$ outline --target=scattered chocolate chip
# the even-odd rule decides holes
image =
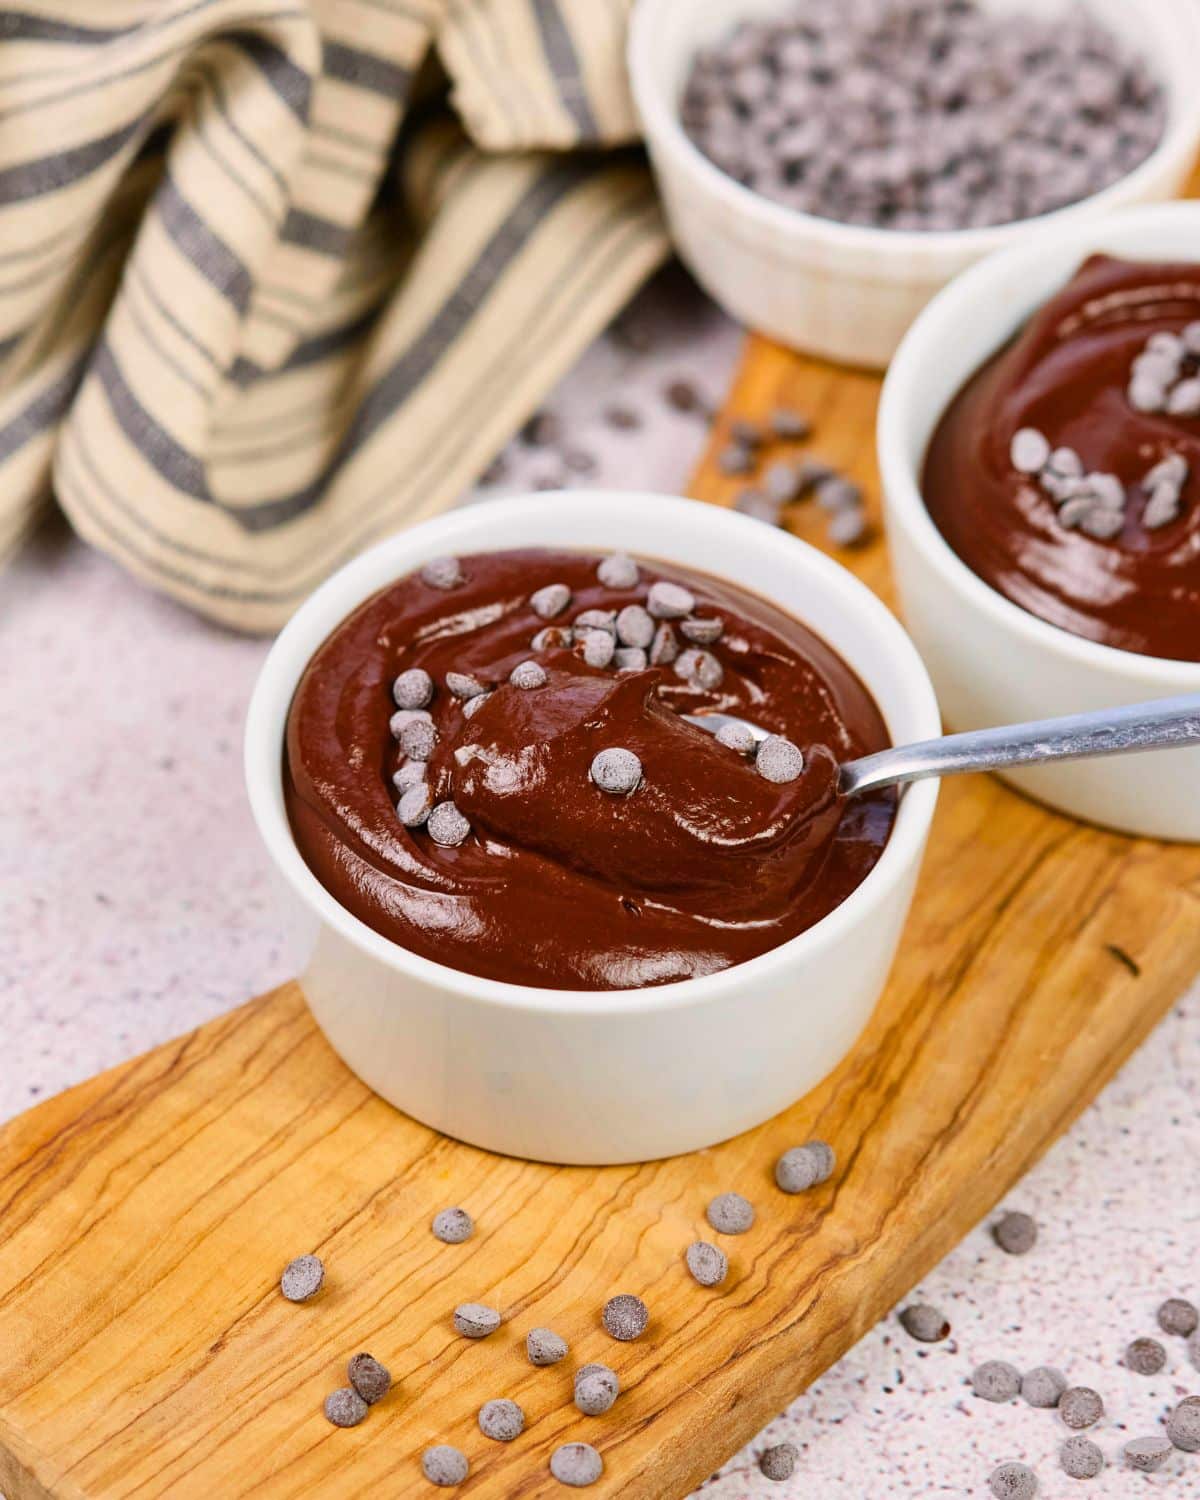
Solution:
[[[674,673],[691,687],[704,691],[714,691],[721,683],[724,673],[721,663],[713,653],[701,648],[690,648],[683,651],[674,662]]]
[[[1166,1423],[1166,1434],[1173,1446],[1182,1451],[1193,1453],[1200,1452],[1200,1396],[1190,1396],[1181,1401],[1168,1416]]]
[[[799,488],[799,498],[815,493],[824,482],[835,476],[835,471],[832,465],[818,458],[808,457],[801,460],[797,466],[796,471]]]
[[[1085,1479],[1096,1477],[1103,1469],[1105,1462],[1103,1454],[1098,1445],[1089,1438],[1077,1434],[1065,1440],[1060,1448],[1060,1465],[1070,1478]]]
[[[681,621],[679,627],[680,633],[691,643],[704,646],[713,644],[720,639],[724,628],[724,621],[718,617],[690,617]]]
[[[462,702],[461,709],[464,718],[471,719],[482,707],[492,695],[490,690],[474,696]]]
[[[1029,475],[1037,474],[1045,467],[1050,458],[1051,450],[1048,440],[1039,430],[1027,427],[1018,430],[1013,436],[1010,446],[1010,460],[1013,466],[1018,472]]]
[[[528,1359],[533,1366],[544,1367],[554,1365],[566,1357],[569,1351],[567,1342],[550,1328],[540,1327],[530,1331],[526,1338],[526,1348]]]
[[[424,719],[413,719],[404,725],[400,732],[399,741],[400,747],[404,754],[413,760],[426,761],[431,757],[438,738],[436,727],[429,721]]]
[[[281,1275],[280,1290],[285,1299],[294,1302],[304,1302],[315,1296],[322,1288],[325,1274],[323,1263],[316,1255],[306,1254],[292,1260]]]
[[[654,666],[664,666],[672,664],[679,654],[679,644],[673,628],[665,622],[658,626],[649,651],[649,663]]]
[[[501,1398],[487,1401],[480,1409],[477,1417],[479,1429],[487,1437],[500,1442],[512,1442],[524,1431],[525,1417],[522,1408],[511,1399]]]
[[[543,410],[534,413],[523,426],[520,436],[527,445],[537,447],[551,446],[559,440],[561,433],[561,424],[555,414]]]
[[[812,425],[808,417],[796,409],[788,407],[776,407],[770,415],[770,424],[774,437],[781,442],[799,442],[804,440],[810,435]]]
[[[747,449],[756,449],[762,446],[765,441],[766,435],[758,423],[743,419],[736,419],[730,423],[729,431],[732,441]]]
[[[1196,1369],[1200,1371],[1200,1329],[1196,1332],[1189,1336],[1186,1347],[1190,1361]]]
[[[488,688],[472,674],[451,671],[446,674],[446,687],[455,698],[462,700],[470,699],[486,692]]]
[[[613,1339],[625,1342],[636,1340],[645,1331],[649,1314],[645,1303],[639,1298],[631,1294],[620,1294],[606,1301],[602,1313],[602,1322],[605,1329]]]
[[[583,1415],[598,1416],[608,1411],[616,1401],[617,1391],[612,1383],[603,1375],[592,1371],[576,1380],[574,1386],[574,1402],[577,1408]]]
[[[988,1483],[992,1494],[998,1500],[1031,1500],[1038,1494],[1038,1480],[1033,1470],[1023,1463],[1010,1461],[998,1466],[989,1477]]]
[[[759,774],[772,783],[783,784],[792,782],[802,774],[804,767],[804,757],[799,748],[789,740],[779,735],[768,735],[758,746],[755,762],[755,767]]]
[[[652,585],[649,590],[646,607],[650,615],[658,620],[670,620],[683,619],[693,612],[696,601],[691,592],[682,586],[669,581],[661,580]]]
[[[759,1469],[768,1480],[779,1482],[792,1477],[800,1457],[798,1448],[788,1441],[765,1449],[759,1459]]]
[[[1009,1255],[1023,1255],[1033,1248],[1037,1240],[1037,1226],[1031,1215],[1018,1211],[1008,1211],[992,1226],[992,1235],[997,1245]]]
[[[614,636],[603,630],[589,630],[584,634],[582,642],[582,653],[584,661],[590,666],[601,669],[605,668],[612,664],[616,648]]]
[[[392,1378],[389,1371],[369,1353],[361,1352],[351,1358],[348,1365],[348,1376],[351,1386],[368,1405],[373,1405],[383,1398],[391,1388]]]
[[[398,816],[403,826],[410,828],[419,828],[425,825],[432,809],[432,795],[426,781],[417,781],[404,791],[397,804]]]
[[[445,801],[436,805],[430,813],[426,825],[428,833],[434,843],[446,848],[457,847],[464,842],[471,832],[470,824],[453,801]]]
[[[522,689],[534,689],[544,686],[548,679],[545,670],[536,661],[528,660],[518,664],[511,672],[509,680],[515,686]]]
[[[416,761],[405,761],[393,774],[392,780],[397,792],[403,792],[425,780],[428,773],[428,766],[426,762]]]
[[[667,404],[676,411],[687,414],[704,411],[705,405],[696,386],[692,382],[685,379],[677,379],[669,382],[665,388],[664,393]]]
[[[459,1304],[454,1312],[453,1319],[454,1327],[459,1334],[474,1339],[484,1338],[495,1332],[500,1326],[502,1320],[499,1312],[483,1304],[471,1303]]]
[[[862,504],[862,491],[858,485],[838,474],[833,474],[816,482],[815,491],[818,504],[825,510],[833,514],[846,510],[857,510]]]
[[[393,684],[393,698],[398,708],[402,709],[413,710],[427,707],[433,697],[434,685],[432,678],[428,672],[420,668],[411,668],[398,675]]]
[[[1157,1317],[1160,1328],[1166,1333],[1186,1338],[1195,1331],[1200,1323],[1200,1314],[1192,1303],[1182,1298],[1170,1298],[1163,1302],[1158,1310]]]
[[[401,709],[392,714],[389,721],[389,729],[395,740],[400,741],[404,730],[409,724],[416,722],[423,722],[432,725],[432,716],[428,711],[423,709],[413,710]]]
[[[752,452],[745,446],[736,443],[732,443],[721,449],[717,456],[718,466],[723,473],[733,476],[742,476],[751,473],[756,463]]]
[[[717,742],[741,754],[749,754],[755,749],[758,742],[756,737],[749,727],[735,722],[722,725],[717,731],[715,737]]]
[[[818,1182],[824,1182],[832,1176],[836,1166],[836,1154],[832,1146],[823,1140],[813,1139],[805,1143],[804,1148],[816,1157],[819,1167],[819,1173]]]
[[[798,498],[800,490],[800,483],[796,467],[793,463],[783,460],[779,460],[769,465],[762,476],[763,489],[768,499],[778,507],[787,504]]]
[[[618,641],[625,647],[649,648],[656,629],[655,621],[643,605],[631,604],[622,609],[618,614],[616,620],[616,633]]]
[[[1041,1366],[1026,1372],[1021,1381],[1020,1394],[1029,1405],[1039,1408],[1052,1409],[1056,1407],[1067,1387],[1066,1377],[1055,1367]]]
[[[748,1200],[736,1192],[726,1192],[714,1198],[706,1208],[706,1218],[711,1227],[718,1232],[728,1234],[739,1234],[747,1232],[755,1221],[755,1210]]]
[[[980,1365],[972,1372],[971,1383],[975,1395],[990,1402],[999,1403],[1007,1402],[1018,1395],[1021,1385],[1021,1376],[1014,1366],[1005,1361],[993,1360]]]
[[[1166,1364],[1166,1350],[1159,1341],[1148,1337],[1141,1337],[1131,1342],[1125,1352],[1125,1365],[1132,1371],[1142,1375],[1151,1376],[1160,1372]]]
[[[769,525],[778,526],[781,520],[781,507],[779,502],[761,491],[753,488],[746,488],[739,492],[734,503],[734,508],[740,513]]]
[[[576,1387],[586,1379],[593,1376],[602,1378],[610,1385],[614,1397],[618,1394],[620,1389],[619,1380],[615,1372],[605,1364],[598,1362],[591,1362],[582,1366],[575,1372],[574,1383]]]
[[[464,1482],[469,1475],[469,1461],[461,1451],[449,1445],[435,1445],[425,1450],[422,1456],[422,1468],[425,1478],[437,1487],[454,1487]]]
[[[558,1482],[571,1487],[584,1487],[595,1483],[603,1473],[603,1461],[598,1451],[589,1444],[573,1442],[561,1446],[555,1450],[550,1459],[550,1469],[553,1476]]]
[[[326,1398],[323,1405],[324,1415],[330,1423],[338,1427],[347,1428],[355,1426],[362,1422],[368,1414],[368,1404],[358,1392],[348,1385],[331,1392]]]
[[[793,1147],[781,1155],[775,1166],[775,1179],[778,1186],[786,1193],[795,1194],[805,1191],[823,1180],[821,1170],[823,1164],[819,1155],[808,1146]]]
[[[829,519],[826,529],[827,538],[831,545],[843,548],[852,548],[864,544],[870,537],[870,526],[865,511],[859,507],[847,506],[834,513]]]
[[[432,1232],[439,1241],[448,1244],[460,1244],[469,1239],[474,1231],[474,1223],[470,1214],[460,1207],[452,1207],[441,1210],[435,1215],[431,1225]]]
[[[530,607],[537,616],[544,620],[550,620],[562,613],[571,603],[571,591],[565,584],[553,583],[536,590],[530,597]]]
[[[625,431],[636,430],[642,426],[642,420],[638,413],[629,407],[617,404],[613,404],[604,409],[604,418],[607,424],[616,430]]]
[[[574,622],[575,633],[578,635],[595,630],[606,632],[615,639],[616,631],[616,610],[589,609],[580,613]]]
[[[700,1286],[711,1287],[721,1284],[725,1280],[728,1270],[728,1258],[722,1250],[709,1242],[698,1240],[689,1245],[685,1255],[688,1271]]]
[[[640,785],[642,777],[642,764],[634,753],[621,747],[611,747],[598,752],[591,763],[590,776],[594,784],[609,794],[618,795],[631,793]]]
[[[574,448],[564,450],[562,456],[563,462],[567,469],[573,473],[586,474],[594,472],[598,466],[596,458],[590,453],[585,450]]]
[[[614,652],[613,663],[619,672],[644,670],[648,664],[647,652],[643,649],[634,647],[621,647]]]
[[[1101,1418],[1104,1412],[1103,1400],[1094,1389],[1086,1387],[1070,1387],[1059,1397],[1058,1412],[1065,1425],[1073,1429],[1081,1429],[1091,1426]]]
[[[548,626],[537,632],[530,643],[532,649],[537,652],[558,649],[565,649],[573,643],[574,633],[570,626]]]
[[[625,590],[635,587],[639,581],[640,571],[634,559],[622,552],[604,558],[597,567],[597,575],[603,586],[616,590]]]
[[[443,590],[450,590],[462,584],[465,576],[458,558],[447,556],[440,556],[429,560],[420,568],[420,576],[427,585]]]
[[[1131,1440],[1124,1445],[1123,1451],[1126,1461],[1130,1467],[1143,1472],[1153,1472],[1159,1470],[1171,1453],[1173,1447],[1167,1438],[1157,1435],[1153,1435]]]
[[[904,1329],[911,1337],[920,1342],[930,1343],[939,1342],[950,1335],[950,1323],[940,1311],[928,1304],[913,1304],[903,1309],[899,1315],[899,1320]]]

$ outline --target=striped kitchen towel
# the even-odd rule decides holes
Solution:
[[[0,553],[12,549],[53,494],[78,532],[152,585],[239,629],[272,630],[325,575],[372,540],[444,508],[470,483],[587,343],[666,254],[666,237],[644,163],[627,147],[636,129],[622,65],[626,0],[104,0],[24,0],[0,13]]]

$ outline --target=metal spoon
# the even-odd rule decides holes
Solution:
[[[1120,754],[1200,743],[1200,693],[1026,723],[961,733],[884,750],[843,764],[840,769],[840,789],[847,797],[885,786],[964,772],[999,770],[1018,766]],[[769,732],[740,717],[715,712],[702,715],[682,715],[691,724],[714,735],[724,724],[744,727],[760,743]]]

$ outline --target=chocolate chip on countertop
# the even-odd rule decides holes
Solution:
[[[676,379],[669,382],[663,391],[667,404],[676,411],[687,414],[705,411],[705,404],[698,389],[691,381],[684,379]]]
[[[1181,1401],[1168,1416],[1166,1423],[1166,1435],[1173,1445],[1182,1451],[1191,1453],[1200,1452],[1200,1396],[1189,1396]]]
[[[1160,1328],[1166,1333],[1186,1338],[1194,1332],[1200,1324],[1200,1314],[1194,1304],[1182,1298],[1170,1298],[1163,1302],[1157,1311],[1157,1318]]]
[[[1078,1430],[1091,1426],[1103,1417],[1104,1409],[1103,1401],[1098,1392],[1088,1387],[1069,1387],[1060,1397],[1058,1405],[1058,1414],[1067,1427]]]
[[[368,1405],[373,1405],[386,1395],[392,1386],[392,1378],[385,1366],[368,1353],[360,1352],[350,1359],[347,1372],[351,1386]]]
[[[466,1455],[451,1445],[435,1445],[425,1450],[421,1460],[424,1477],[437,1487],[454,1487],[464,1482],[468,1476],[470,1468]]]
[[[726,1192],[715,1197],[706,1208],[706,1218],[713,1229],[720,1233],[739,1234],[747,1232],[755,1222],[755,1210],[748,1200],[736,1192]]]
[[[630,431],[638,429],[642,426],[642,420],[639,414],[631,408],[620,404],[613,404],[605,408],[604,419],[609,426],[618,431]]]
[[[992,1494],[998,1500],[1031,1500],[1038,1494],[1038,1480],[1033,1470],[1023,1463],[1012,1461],[999,1465],[989,1477],[988,1483]]]
[[[940,1342],[949,1336],[951,1329],[950,1323],[940,1311],[928,1304],[911,1304],[899,1313],[899,1321],[909,1335],[919,1342],[930,1343]]]
[[[471,830],[469,822],[453,801],[443,801],[435,806],[430,813],[426,824],[427,832],[434,843],[442,847],[451,848],[461,845],[470,834]]]
[[[602,1313],[603,1326],[610,1336],[620,1341],[633,1341],[640,1337],[647,1325],[649,1314],[645,1303],[639,1298],[631,1294],[618,1294],[605,1303]]]
[[[561,423],[553,413],[546,411],[537,411],[529,418],[521,430],[520,436],[527,445],[537,447],[550,446],[557,442],[561,434]]]
[[[1194,1333],[1189,1336],[1186,1347],[1190,1361],[1196,1369],[1200,1371],[1200,1328]]]
[[[997,1245],[1009,1255],[1023,1255],[1032,1249],[1037,1241],[1037,1226],[1031,1215],[1018,1211],[1008,1211],[992,1226],[992,1235]]]
[[[625,590],[635,587],[639,581],[640,573],[639,567],[632,557],[622,552],[603,558],[597,568],[597,575],[603,586],[616,590]]]
[[[483,1304],[471,1303],[463,1303],[454,1310],[453,1321],[456,1331],[467,1338],[478,1339],[488,1337],[500,1327],[502,1319],[499,1312]]]
[[[779,1482],[792,1477],[800,1456],[799,1451],[795,1445],[788,1441],[765,1449],[759,1457],[759,1469],[768,1480]]]
[[[481,1432],[493,1440],[506,1443],[515,1440],[525,1428],[525,1417],[522,1408],[514,1401],[504,1398],[488,1400],[479,1410],[477,1421]]]
[[[1056,1408],[1068,1384],[1065,1376],[1056,1367],[1040,1366],[1026,1372],[1021,1381],[1020,1394],[1029,1405],[1039,1408],[1051,1409]]]
[[[571,1487],[585,1487],[598,1481],[603,1472],[603,1461],[598,1451],[588,1443],[572,1442],[561,1446],[555,1450],[550,1459],[550,1469],[553,1476],[558,1482]]]
[[[447,556],[439,556],[427,561],[420,569],[420,576],[427,585],[444,590],[450,590],[462,584],[465,576],[458,558]]]
[[[1016,1368],[1006,1361],[992,1360],[979,1365],[971,1374],[971,1384],[975,1395],[990,1402],[999,1403],[1007,1402],[1018,1395],[1021,1385],[1021,1377]]]
[[[640,785],[642,778],[642,763],[632,751],[618,747],[610,747],[598,752],[591,762],[590,777],[594,784],[605,792],[614,795],[623,795],[633,792]]]
[[[280,1290],[285,1299],[294,1302],[304,1302],[315,1296],[322,1288],[325,1273],[323,1263],[316,1255],[306,1254],[291,1260],[281,1275]]]
[[[709,1242],[698,1240],[689,1245],[685,1255],[688,1271],[700,1286],[709,1287],[720,1285],[724,1280],[728,1271],[728,1258],[722,1250]]]
[[[1166,1350],[1159,1341],[1148,1337],[1141,1337],[1131,1342],[1126,1349],[1124,1361],[1128,1369],[1136,1373],[1149,1376],[1159,1373],[1166,1364]]]
[[[528,1332],[526,1339],[526,1351],[530,1363],[539,1367],[551,1366],[561,1361],[569,1352],[568,1344],[562,1337],[549,1328],[539,1327]]]
[[[474,1231],[474,1223],[470,1214],[460,1207],[451,1207],[439,1211],[432,1221],[431,1227],[433,1235],[440,1241],[447,1244],[460,1244],[469,1239]]]
[[[332,1391],[326,1398],[323,1405],[324,1415],[331,1424],[344,1428],[356,1426],[364,1420],[368,1413],[368,1404],[356,1390],[348,1386]]]
[[[1064,1441],[1060,1448],[1060,1465],[1070,1478],[1085,1479],[1096,1477],[1105,1466],[1104,1455],[1098,1445],[1090,1439],[1080,1434],[1076,1434]]]
[[[427,707],[433,697],[434,689],[433,679],[428,672],[420,668],[411,668],[399,674],[393,684],[393,698],[398,708],[402,709],[413,710]]]
[[[1143,1472],[1153,1472],[1159,1470],[1172,1452],[1172,1445],[1168,1439],[1159,1435],[1153,1435],[1131,1440],[1124,1445],[1123,1452],[1128,1466]]]

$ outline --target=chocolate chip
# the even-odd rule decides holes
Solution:
[[[682,652],[674,663],[674,673],[690,686],[703,691],[714,691],[721,683],[724,673],[720,661],[712,652],[699,648],[691,648]]]
[[[423,722],[432,725],[432,716],[428,711],[423,709],[413,710],[401,709],[392,714],[389,720],[389,729],[393,737],[399,741],[406,726],[415,722]]]
[[[461,700],[467,700],[487,692],[487,687],[472,674],[449,671],[445,679],[447,688],[454,697]]]
[[[1050,444],[1044,435],[1037,429],[1026,427],[1018,430],[1013,436],[1010,446],[1010,460],[1014,468],[1019,472],[1030,475],[1037,474],[1048,462],[1051,452]]]
[[[574,1387],[574,1402],[577,1408],[583,1415],[598,1416],[608,1411],[616,1401],[617,1392],[612,1383],[599,1373],[591,1372],[576,1380]]]
[[[990,1402],[999,1403],[1007,1402],[1017,1396],[1021,1385],[1021,1376],[1014,1366],[1005,1361],[993,1360],[980,1365],[972,1372],[971,1383],[975,1395]]]
[[[734,502],[734,508],[739,512],[765,524],[776,526],[780,524],[781,516],[781,504],[758,489],[748,488],[740,491]]]
[[[489,690],[469,698],[462,702],[461,709],[464,718],[471,719],[492,695]]]
[[[818,1182],[824,1182],[832,1176],[836,1166],[836,1154],[832,1146],[820,1139],[812,1139],[805,1143],[804,1148],[814,1156],[818,1162],[819,1172]]]
[[[454,1487],[464,1482],[469,1475],[469,1461],[461,1451],[449,1445],[435,1445],[425,1450],[421,1460],[424,1477],[437,1487]]]
[[[368,1405],[373,1405],[383,1398],[391,1388],[392,1378],[389,1371],[381,1363],[368,1353],[362,1352],[353,1356],[348,1363],[348,1376],[351,1386]]]
[[[907,1333],[917,1341],[929,1343],[938,1342],[949,1336],[950,1324],[941,1312],[928,1304],[911,1304],[899,1313],[899,1321]]]
[[[424,781],[428,773],[428,766],[426,762],[406,760],[393,774],[392,781],[397,791],[403,792]]]
[[[765,442],[766,434],[758,423],[742,419],[736,419],[730,424],[729,433],[734,442],[746,448],[753,449],[760,447]]]
[[[509,680],[515,686],[522,689],[530,690],[544,686],[548,679],[545,670],[536,661],[528,660],[518,664],[511,672]]]
[[[305,1302],[315,1296],[323,1286],[325,1273],[323,1263],[316,1255],[306,1254],[291,1260],[281,1275],[280,1290],[285,1299],[294,1302]]]
[[[992,1226],[992,1235],[997,1245],[1009,1255],[1023,1255],[1033,1248],[1037,1240],[1037,1226],[1032,1217],[1024,1212],[1016,1211],[1008,1211]]]
[[[1104,1412],[1103,1400],[1094,1389],[1086,1387],[1070,1387],[1059,1398],[1058,1412],[1065,1425],[1074,1429],[1081,1429],[1091,1426],[1101,1418]]]
[[[616,632],[617,638],[623,646],[640,648],[644,649],[649,647],[654,636],[656,628],[655,621],[643,606],[631,603],[618,613],[616,620]]]
[[[787,1480],[792,1477],[800,1456],[799,1451],[795,1445],[788,1441],[765,1449],[759,1459],[759,1467],[762,1474],[769,1480],[778,1482]]]
[[[1200,1371],[1200,1329],[1196,1332],[1189,1336],[1187,1343],[1187,1352],[1192,1365]]]
[[[1168,394],[1166,404],[1167,414],[1183,416],[1194,416],[1200,413],[1200,379],[1188,378],[1177,383]]]
[[[749,754],[756,748],[757,738],[747,725],[732,722],[722,725],[717,731],[715,737],[717,742],[741,754]]]
[[[620,1341],[633,1341],[640,1337],[647,1325],[649,1313],[645,1303],[639,1298],[631,1294],[619,1294],[606,1302],[602,1311],[602,1324],[611,1337]]]
[[[719,1233],[740,1234],[747,1232],[755,1222],[755,1210],[748,1200],[736,1192],[726,1192],[714,1198],[706,1208],[706,1218],[711,1227]]]
[[[1059,475],[1069,477],[1081,477],[1084,472],[1084,466],[1078,453],[1073,449],[1064,446],[1053,450],[1048,461],[1048,465],[1052,471]]]
[[[1166,1434],[1170,1442],[1179,1450],[1191,1453],[1200,1452],[1200,1396],[1190,1396],[1181,1401],[1169,1414],[1166,1423]]]
[[[418,781],[405,790],[397,805],[397,813],[402,824],[409,828],[420,828],[427,822],[432,806],[432,795],[428,786],[424,781]]]
[[[697,645],[708,646],[720,639],[724,628],[724,621],[718,617],[690,617],[681,621],[679,627],[680,633],[689,641]]]
[[[639,429],[642,425],[642,420],[639,414],[629,407],[618,404],[613,404],[605,408],[604,419],[610,427],[620,431],[629,431]]]
[[[601,1456],[595,1448],[585,1443],[573,1442],[561,1446],[555,1450],[550,1459],[550,1469],[553,1476],[558,1482],[571,1487],[585,1487],[594,1483],[601,1477],[604,1468]]]
[[[400,747],[404,754],[413,760],[426,761],[431,757],[438,738],[434,725],[426,719],[413,719],[402,727],[399,738]]]
[[[618,553],[604,558],[597,567],[597,575],[603,586],[616,590],[627,590],[636,586],[640,576],[640,571],[636,562],[628,554]]]
[[[1182,1298],[1169,1298],[1161,1304],[1157,1313],[1157,1320],[1161,1329],[1168,1334],[1187,1338],[1200,1324],[1200,1314],[1192,1303]]]
[[[555,414],[543,410],[534,413],[521,429],[520,436],[527,445],[537,447],[551,446],[558,441],[561,433],[561,424]]]
[[[775,1179],[778,1186],[786,1193],[795,1194],[805,1191],[823,1180],[821,1173],[822,1162],[820,1156],[806,1145],[792,1148],[781,1155],[775,1166]]]
[[[442,590],[450,590],[462,584],[464,580],[463,570],[457,557],[440,556],[429,560],[420,568],[420,576],[427,585]]]
[[[590,768],[590,777],[594,784],[606,793],[620,795],[631,793],[640,785],[642,777],[642,764],[634,753],[618,746],[600,750],[593,759]]]
[[[685,1254],[685,1258],[688,1270],[698,1284],[705,1287],[712,1287],[720,1284],[725,1280],[728,1270],[728,1258],[722,1250],[709,1242],[698,1240],[690,1244]]]
[[[580,613],[573,624],[577,636],[592,630],[599,630],[607,633],[615,639],[616,631],[616,610],[589,609]]]
[[[469,1239],[474,1231],[474,1222],[470,1215],[460,1207],[451,1207],[439,1211],[432,1221],[431,1227],[433,1235],[440,1241],[447,1244],[460,1244]]]
[[[524,1431],[525,1417],[522,1408],[510,1399],[500,1398],[487,1401],[480,1409],[477,1417],[479,1429],[487,1437],[500,1442],[512,1442]]]
[[[858,485],[840,475],[834,474],[819,481],[815,487],[816,497],[819,505],[828,512],[836,513],[849,509],[856,509],[862,505],[862,491]]]
[[[420,668],[411,668],[398,675],[393,684],[393,697],[396,704],[400,709],[414,710],[427,707],[433,697],[434,687],[433,679],[428,672]]]
[[[645,650],[634,647],[620,647],[614,653],[613,664],[619,672],[644,670],[648,664],[648,658]]]
[[[454,1327],[459,1334],[474,1339],[484,1338],[495,1332],[500,1326],[502,1320],[499,1312],[483,1304],[471,1303],[459,1304],[454,1312],[453,1319]]]
[[[650,586],[646,606],[650,615],[659,620],[672,620],[681,619],[691,614],[695,607],[695,598],[687,588],[669,581],[661,580]]]
[[[619,1394],[619,1380],[615,1372],[605,1364],[598,1362],[591,1362],[582,1366],[575,1372],[574,1383],[577,1387],[584,1379],[593,1376],[602,1377],[610,1386],[614,1395]]]
[[[329,1422],[337,1427],[346,1428],[356,1426],[364,1420],[368,1413],[368,1404],[356,1390],[348,1386],[332,1391],[326,1398],[323,1404],[324,1415]]]
[[[805,440],[810,434],[812,425],[808,417],[796,409],[788,407],[777,407],[771,412],[770,423],[774,437],[781,442],[799,442]]]
[[[596,458],[590,453],[584,450],[576,448],[568,448],[562,452],[562,460],[567,469],[574,473],[585,474],[594,472],[598,466]]]
[[[794,781],[802,774],[804,767],[804,757],[799,748],[791,741],[779,735],[768,735],[758,746],[754,767],[763,778],[775,784],[785,784]]]
[[[1103,1470],[1105,1462],[1103,1453],[1096,1443],[1083,1435],[1075,1435],[1065,1440],[1061,1446],[1059,1455],[1061,1466],[1068,1476],[1077,1479],[1086,1479],[1094,1477]]]
[[[664,666],[672,664],[679,654],[679,644],[673,628],[669,624],[663,623],[658,626],[649,651],[649,663],[654,666]]]
[[[767,467],[762,477],[762,483],[764,491],[769,500],[778,506],[786,505],[799,497],[800,483],[795,465],[786,461],[776,461]]]
[[[865,511],[855,506],[846,506],[835,512],[828,521],[826,531],[827,537],[831,545],[844,548],[852,548],[864,544],[870,537],[870,526]]]
[[[574,633],[571,627],[557,626],[548,626],[537,632],[531,641],[531,648],[537,652],[558,649],[565,649],[573,643]]]
[[[614,637],[603,630],[589,630],[584,634],[582,642],[582,653],[584,661],[590,666],[601,669],[605,668],[612,664],[616,649]]]
[[[740,444],[732,443],[721,449],[717,456],[718,466],[723,473],[733,476],[745,475],[753,471],[755,464],[754,456],[748,448]]]
[[[1031,1500],[1038,1494],[1038,1482],[1035,1472],[1025,1464],[1013,1460],[998,1466],[989,1477],[988,1484],[993,1496],[998,1500]]]
[[[528,1359],[533,1366],[544,1367],[551,1366],[561,1361],[569,1352],[568,1344],[562,1337],[549,1328],[539,1327],[530,1331],[526,1338],[526,1350]]]
[[[470,824],[451,799],[437,804],[429,814],[426,826],[429,835],[435,844],[447,848],[460,846],[471,833]]]
[[[1166,386],[1161,382],[1144,373],[1137,373],[1131,378],[1127,390],[1128,399],[1135,410],[1145,413],[1159,412],[1165,409],[1167,398]]]
[[[1159,1373],[1166,1365],[1166,1350],[1159,1341],[1148,1337],[1141,1337],[1131,1342],[1125,1352],[1125,1364],[1131,1371],[1142,1375],[1151,1376]]]
[[[1131,1440],[1124,1445],[1123,1451],[1126,1461],[1130,1467],[1143,1472],[1153,1472],[1159,1470],[1172,1452],[1172,1445],[1165,1437],[1153,1435]]]
[[[705,405],[696,386],[690,381],[683,379],[677,379],[668,383],[664,391],[666,402],[673,409],[682,413],[689,414],[705,410]]]
[[[537,590],[530,597],[530,607],[537,616],[544,620],[550,620],[562,613],[571,603],[571,590],[563,583],[552,583]]]
[[[1066,1377],[1055,1367],[1041,1366],[1026,1372],[1021,1381],[1020,1392],[1023,1399],[1030,1405],[1037,1408],[1052,1409],[1056,1407],[1067,1387]]]

